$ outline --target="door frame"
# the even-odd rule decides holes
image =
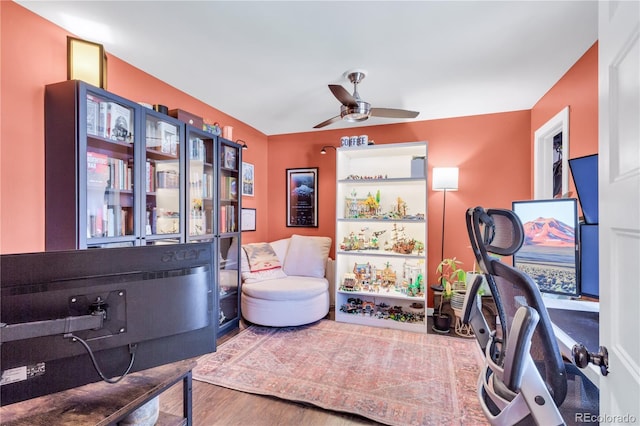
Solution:
[[[569,155],[569,106],[566,106],[553,117],[538,129],[534,132],[534,199],[553,199],[553,137],[562,132],[562,184],[561,195],[564,196],[568,193],[569,183],[569,167],[568,163]]]

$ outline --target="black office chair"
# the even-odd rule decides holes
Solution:
[[[477,293],[483,280],[479,276],[468,291],[463,311],[463,323],[470,324],[485,355],[485,364],[478,382],[478,392],[483,411],[491,424],[500,425],[529,424],[550,425],[579,423],[589,415],[599,416],[599,391],[572,363],[563,361],[549,316],[537,286],[528,275],[502,261],[496,256],[511,256],[519,250],[524,240],[523,224],[512,211],[504,209],[485,209],[478,207],[467,210],[466,221],[472,249],[485,276],[496,305],[500,326],[492,331],[482,313],[480,297]]]

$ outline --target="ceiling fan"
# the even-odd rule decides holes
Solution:
[[[345,72],[345,76],[353,83],[354,87],[353,96],[342,86],[331,84],[328,87],[336,98],[342,103],[339,115],[317,124],[314,128],[321,128],[340,120],[345,120],[351,122],[358,122],[367,120],[370,116],[392,118],[414,118],[418,116],[419,112],[400,109],[386,108],[372,108],[371,104],[362,100],[357,90],[357,86],[365,77],[367,73],[363,70],[353,70]]]

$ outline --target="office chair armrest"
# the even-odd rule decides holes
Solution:
[[[530,355],[531,340],[536,326],[540,318],[538,312],[530,306],[521,306],[515,313],[507,342],[506,353],[504,365],[504,372],[503,381],[507,388],[514,392],[519,392],[524,374]]]
[[[483,353],[484,353],[491,337],[489,326],[486,319],[482,313],[482,302],[481,297],[478,293],[483,281],[482,275],[477,275],[470,287],[466,292],[462,311],[463,312],[462,319],[463,324],[470,324],[479,345]]]

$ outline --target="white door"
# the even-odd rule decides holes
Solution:
[[[599,6],[599,175],[600,343],[609,350],[609,375],[600,379],[600,412],[602,424],[640,424],[640,48],[640,2],[635,1],[600,1]]]

